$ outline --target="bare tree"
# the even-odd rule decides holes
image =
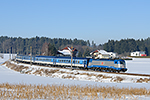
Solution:
[[[44,55],[48,55],[48,43],[46,41],[43,45],[41,51],[43,56]]]

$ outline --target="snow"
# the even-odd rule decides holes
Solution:
[[[31,69],[35,69],[33,70],[32,70],[31,74],[22,74],[19,72],[14,71],[8,68],[4,65],[0,65],[0,83],[6,83],[6,82],[10,83],[14,83],[37,84],[45,84],[43,85],[50,84],[56,84],[61,85],[59,84],[70,85],[77,85],[84,86],[88,85],[107,86],[113,86],[123,88],[121,87],[136,88],[143,88],[150,89],[150,82],[148,83],[138,83],[134,82],[138,79],[143,78],[150,78],[150,77],[138,76],[127,75],[111,74],[100,72],[92,72],[94,71],[89,72],[83,71],[79,71],[75,70],[71,71],[69,69],[51,68],[39,66],[34,66],[36,65],[31,66],[26,64],[21,64],[21,63],[18,65],[22,65],[27,66]],[[127,66],[128,70],[127,73],[137,73],[146,74],[150,74],[150,59],[148,58],[133,58],[133,60],[130,60],[126,61]],[[56,70],[54,69],[58,69],[60,70],[56,73],[52,74],[52,76],[47,78],[45,74],[42,74],[42,76],[38,75],[33,75],[33,73],[38,69],[47,69],[52,70],[50,69]],[[105,78],[98,80],[95,75],[90,77],[86,75],[81,75],[81,73],[86,73],[91,74],[102,75],[112,77],[113,77],[114,80],[117,77],[122,77],[124,80],[120,82],[112,82],[111,79],[113,78]],[[9,54],[5,54],[3,60],[1,57],[0,60],[0,64],[1,64],[7,60],[9,59]],[[74,78],[76,79],[64,79],[62,78],[68,75],[76,77]],[[65,72],[71,72],[74,74],[60,73],[64,71]],[[145,98],[141,96],[140,98],[142,99]],[[150,99],[150,97],[148,97],[147,100]],[[15,64],[17,63],[11,62]]]
[[[128,70],[127,72],[130,73],[136,73],[145,74],[149,74],[150,76],[150,58],[133,58],[133,60],[126,61],[127,66]]]

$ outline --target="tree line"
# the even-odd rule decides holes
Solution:
[[[0,52],[3,53],[3,52],[6,53],[12,52],[10,53],[16,53],[20,54],[27,55],[30,53],[30,47],[32,47],[32,54],[35,55],[42,55],[40,54],[49,55],[56,55],[57,50],[63,49],[64,47],[69,46],[71,47],[72,46],[76,48],[77,48],[78,52],[78,56],[81,57],[89,56],[89,51],[90,53],[93,49],[92,46],[96,46],[96,45],[93,41],[91,45],[89,40],[85,41],[86,40],[80,40],[76,38],[74,39],[58,38],[53,38],[53,39],[45,37],[38,37],[38,36],[31,38],[14,37],[2,36],[0,38]]]
[[[130,55],[130,52],[141,51],[145,51],[145,52],[149,57],[150,53],[150,37],[146,38],[148,39],[137,39],[139,40],[131,39],[121,39],[120,41],[116,40],[117,41],[112,40],[108,40],[108,42],[104,44],[103,45],[104,50],[111,52],[115,52],[119,54],[125,55],[126,56]]]
[[[89,40],[85,41],[86,40],[80,40],[76,38],[75,39],[57,38],[56,38],[40,37],[37,36],[32,38],[11,37],[5,36],[1,36],[0,39],[0,52],[3,53],[3,52],[6,53],[12,52],[10,53],[16,53],[20,54],[27,55],[30,53],[30,47],[32,47],[32,54],[35,55],[41,55],[41,54],[45,55],[54,56],[57,54],[57,50],[60,50],[67,46],[71,46],[75,47],[78,51],[78,57],[83,57],[90,56],[90,52],[94,51],[98,49],[103,49],[109,52],[114,52],[124,56],[127,56],[131,53],[129,52],[138,51],[146,51],[146,55],[150,55],[150,40],[149,36],[147,39],[137,39],[139,40],[131,39],[122,39],[118,41],[119,40],[108,40],[108,42],[103,44],[96,45],[93,40],[90,44],[90,42]]]

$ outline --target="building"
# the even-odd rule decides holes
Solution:
[[[117,54],[112,52],[108,52],[104,50],[97,50],[95,51],[90,53],[91,56],[96,59],[100,59],[105,58],[103,59],[116,58],[117,56]]]
[[[145,53],[145,51],[138,51],[134,52],[130,52],[132,53],[129,55],[134,56],[147,56]]]
[[[58,49],[57,54],[60,54],[64,56],[71,56],[71,52],[72,52],[72,56],[75,57],[78,51],[76,48],[70,47],[68,46],[66,47],[61,50],[59,50]]]

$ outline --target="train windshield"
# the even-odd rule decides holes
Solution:
[[[122,61],[120,61],[120,64],[124,64],[124,62]]]
[[[124,67],[125,69],[125,62],[124,61],[120,61],[120,65],[121,63]]]

